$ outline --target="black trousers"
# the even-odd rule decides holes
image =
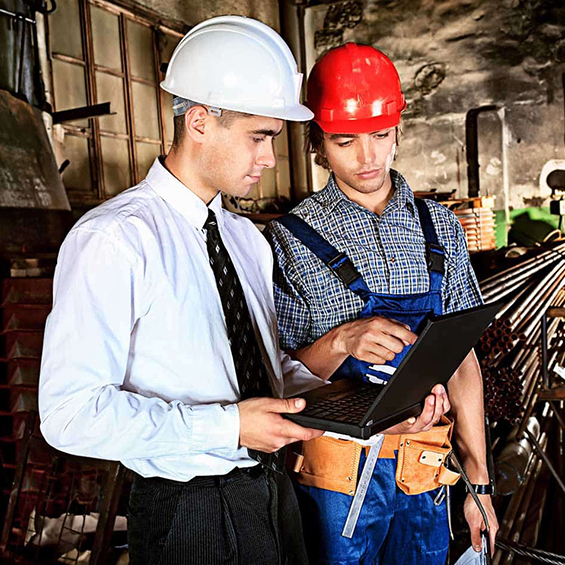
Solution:
[[[308,565],[304,544],[301,520],[294,491],[287,474],[278,474],[259,466],[244,470],[236,469],[224,476],[200,477],[185,483],[156,478],[146,479],[136,475],[131,489],[128,523],[130,565]]]

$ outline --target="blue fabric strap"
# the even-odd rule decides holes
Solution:
[[[371,293],[363,278],[347,255],[339,251],[328,242],[313,228],[306,222],[299,217],[293,214],[289,214],[276,219],[276,221],[283,225],[288,230],[323,262],[327,265],[330,270],[353,292],[363,298]]]
[[[444,249],[439,243],[436,230],[427,205],[423,199],[415,198],[414,201],[419,213],[420,222],[426,243],[426,259],[428,270],[430,274],[430,290],[440,290],[445,270],[445,254]]]
[[[340,252],[328,242],[313,228],[306,222],[292,213],[281,217],[276,220],[285,227],[300,241],[334,272],[348,289],[365,299],[370,291],[364,280],[351,261],[345,253]],[[440,291],[445,270],[444,266],[445,258],[444,249],[439,243],[436,231],[427,205],[424,200],[415,198],[415,202],[420,218],[420,222],[426,243],[426,259],[428,270],[430,274],[430,290]]]

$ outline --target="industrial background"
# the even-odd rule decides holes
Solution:
[[[362,0],[334,2],[287,0],[0,0],[0,514],[3,524],[0,541],[1,563],[127,563],[124,504],[130,477],[119,464],[65,456],[47,447],[37,431],[37,385],[43,326],[50,309],[52,278],[58,247],[73,223],[87,210],[142,180],[156,156],[166,153],[172,141],[171,96],[158,88],[163,69],[180,37],[196,24],[215,15],[236,14],[254,17],[278,30],[289,44],[304,74],[327,49],[349,41],[371,44],[386,53],[397,65],[408,104],[402,123],[403,133],[395,165],[419,196],[436,199],[455,211],[463,225],[485,301],[503,300],[504,308],[477,347],[485,378],[485,399],[493,448],[492,475],[497,485],[496,503],[502,528],[494,563],[565,563],[565,443],[565,268],[562,217],[565,213],[565,7],[563,0]],[[246,200],[225,199],[225,205],[261,224],[325,185],[327,174],[304,151],[304,126],[290,123],[276,140],[277,168],[267,171]],[[467,540],[460,508],[455,508],[456,539],[449,560],[453,563]]]

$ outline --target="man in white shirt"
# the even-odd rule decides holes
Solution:
[[[283,418],[281,413],[301,411],[304,400],[282,400],[283,395],[322,384],[304,366],[280,353],[272,290],[272,258],[268,243],[249,221],[221,209],[221,192],[244,197],[266,168],[274,167],[273,138],[280,133],[284,119],[309,120],[313,114],[298,102],[301,78],[289,48],[273,30],[255,20],[232,16],[211,19],[190,30],[174,52],[162,87],[175,95],[175,141],[165,160],[156,160],[144,181],[86,214],[69,233],[61,249],[54,281],[54,305],[46,327],[39,396],[42,432],[50,444],[69,453],[119,461],[136,473],[130,501],[130,564],[306,563],[296,502],[278,451],[288,443],[320,436],[320,431],[303,428]]]

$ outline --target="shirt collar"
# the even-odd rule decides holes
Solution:
[[[392,184],[394,188],[394,192],[383,213],[396,209],[400,209],[407,208],[413,215],[415,212],[414,195],[403,176],[397,171],[392,168],[390,172]],[[347,206],[359,206],[347,197],[338,186],[332,173],[324,190],[316,194],[315,196],[319,203],[324,206],[330,211],[337,206],[341,204]]]
[[[395,188],[393,196],[385,208],[384,213],[394,209],[408,209],[414,216],[415,212],[415,208],[414,195],[405,179],[398,171],[391,169],[391,178],[394,189]]]
[[[208,206],[193,192],[166,169],[159,158],[156,158],[145,179],[148,184],[156,191],[158,195],[189,221],[195,228],[202,229],[207,218],[209,208],[214,212],[221,228],[224,221],[221,193],[218,193],[209,204]]]

